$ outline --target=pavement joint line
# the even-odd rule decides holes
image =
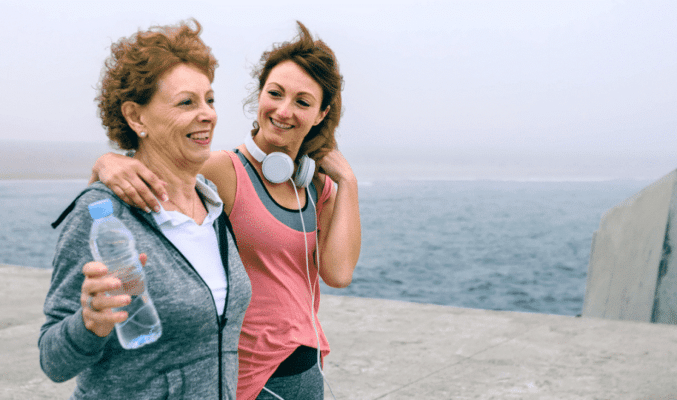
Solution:
[[[452,367],[459,365],[467,361],[472,359],[478,355],[487,352],[492,349],[496,348],[512,341],[528,333],[534,329],[534,327],[529,327],[529,328],[513,336],[491,346],[489,346],[459,360],[439,368],[438,369],[398,387],[397,388],[372,399],[373,400],[378,400],[395,393],[441,372]]]

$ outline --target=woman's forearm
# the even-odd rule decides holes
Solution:
[[[84,327],[80,310],[51,325],[44,324],[39,341],[40,359],[41,368],[48,377],[55,382],[64,382],[76,376],[83,370],[100,360],[107,338],[101,338],[95,335]],[[48,321],[56,321],[48,316]]]
[[[351,283],[353,272],[358,260],[361,248],[361,225],[359,212],[358,189],[357,181],[354,177],[340,182],[326,226],[325,231],[321,236],[320,273],[325,283],[333,287],[346,287]]]
[[[88,244],[91,222],[91,217],[86,209],[86,205],[79,204],[64,224],[52,265],[53,269],[50,289],[45,299],[44,310],[46,321],[41,328],[39,337],[40,363],[43,370],[48,377],[57,382],[68,380],[96,362],[100,360],[104,347],[109,338],[101,338],[85,328],[80,302],[81,286],[83,281],[82,266],[93,259]]]

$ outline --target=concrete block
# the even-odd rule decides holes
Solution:
[[[671,256],[672,241],[677,238],[677,171],[673,171],[659,180],[605,213],[602,217],[599,228],[593,236],[585,296],[582,315],[586,317],[597,317],[609,319],[672,323],[677,323],[677,266],[671,267],[677,260]]]

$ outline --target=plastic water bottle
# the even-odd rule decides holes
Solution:
[[[94,259],[106,265],[110,274],[119,278],[122,282],[121,288],[106,294],[111,296],[125,294],[130,295],[132,300],[129,305],[113,309],[113,311],[123,310],[128,312],[128,318],[124,321],[115,325],[116,332],[121,346],[126,349],[135,349],[155,341],[162,335],[161,323],[156,310],[145,285],[145,275],[136,250],[133,236],[123,223],[114,216],[112,203],[110,199],[105,199],[89,205],[89,212],[94,220],[90,234],[90,247]]]

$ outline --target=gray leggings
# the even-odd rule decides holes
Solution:
[[[324,385],[323,378],[316,364],[311,368],[299,374],[289,376],[275,377],[270,378],[266,384],[265,387],[273,392],[285,400],[324,400]],[[277,398],[263,389],[255,400],[277,400]]]

